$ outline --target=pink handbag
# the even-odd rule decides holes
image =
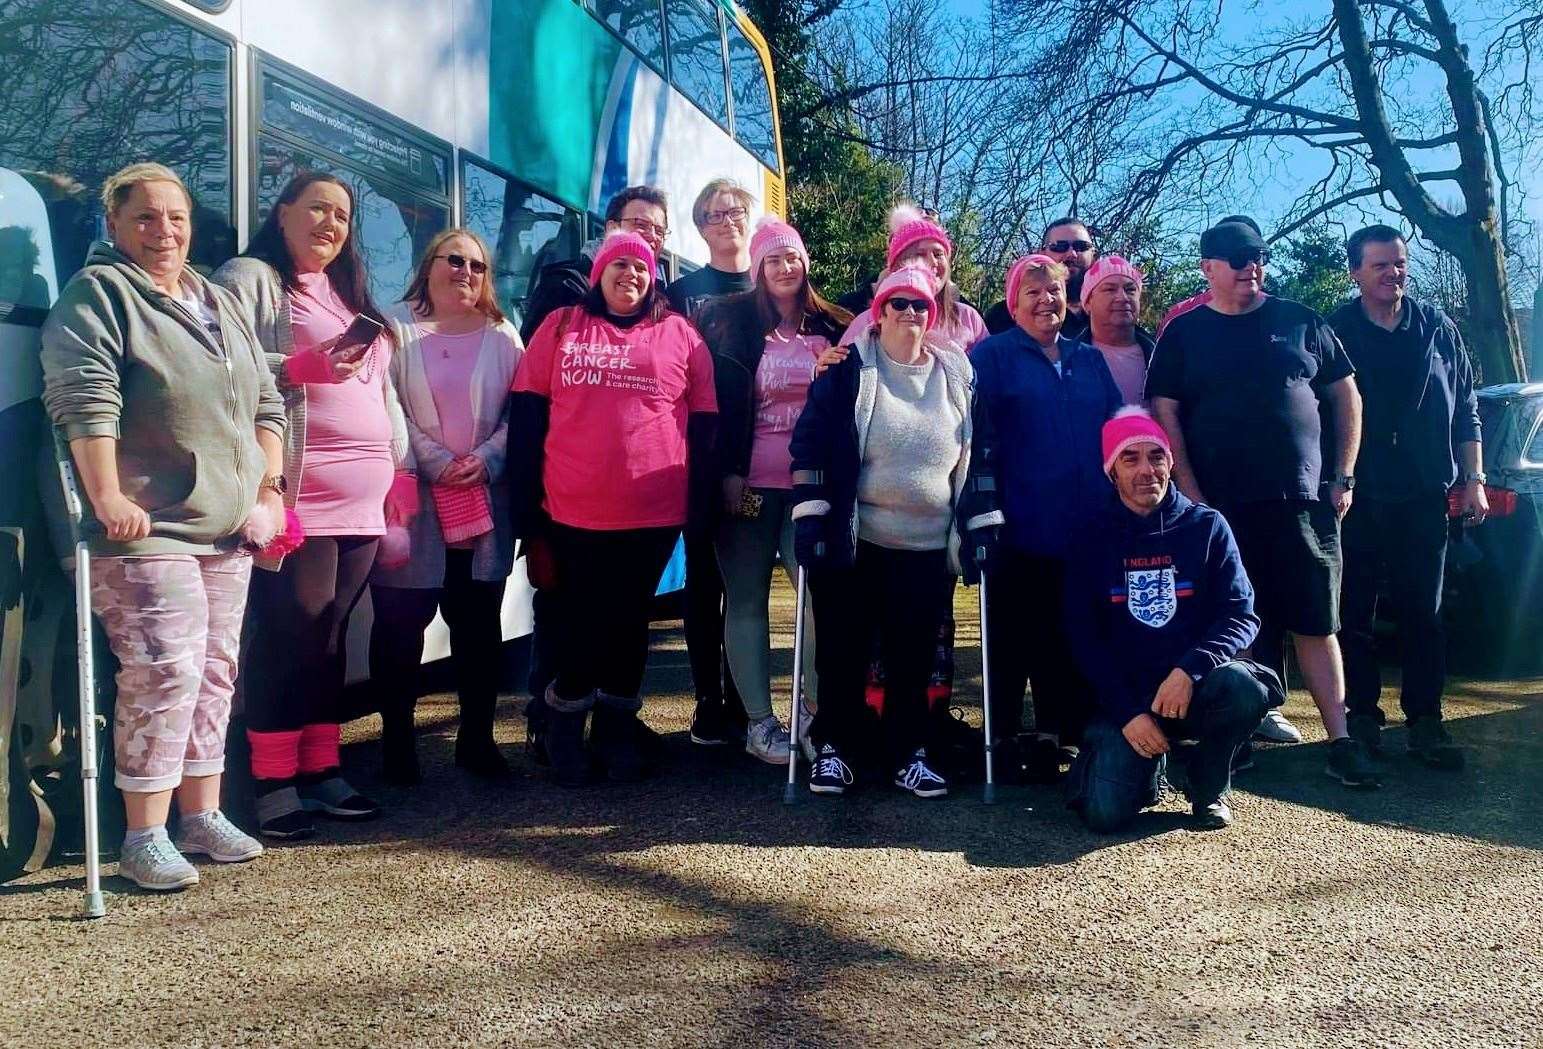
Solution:
[[[431,485],[431,492],[444,540],[448,543],[457,543],[473,539],[492,531],[494,527],[487,485],[467,486]]]

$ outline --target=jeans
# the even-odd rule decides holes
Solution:
[[[1229,662],[1206,675],[1195,687],[1188,715],[1183,719],[1156,718],[1171,743],[1195,740],[1186,750],[1190,801],[1198,808],[1220,800],[1230,786],[1230,766],[1233,753],[1250,735],[1272,703],[1265,685],[1241,663]],[[1157,803],[1157,780],[1163,757],[1146,758],[1136,752],[1122,734],[1123,726],[1099,719],[1089,726],[1080,754],[1068,784],[1069,802],[1080,810],[1089,828],[1102,833],[1114,832],[1130,822],[1143,808]]]
[[[913,551],[888,549],[859,540],[854,564],[850,568],[823,569],[810,573],[816,630],[823,639],[816,664],[824,688],[810,735],[816,745],[833,744],[849,762],[872,748],[872,711],[865,698],[868,655],[876,632],[887,672],[885,709],[882,721],[883,753],[877,757],[896,769],[919,747],[934,746],[942,721],[928,715],[927,688],[934,661],[936,639],[952,592],[954,579],[944,550]]]
[[[790,490],[755,489],[764,498],[761,513],[755,518],[727,517],[720,526],[715,544],[725,589],[724,647],[733,681],[741,697],[747,717],[753,723],[771,715],[769,602],[772,574],[778,555],[792,585],[797,586],[797,571],[793,548],[794,527],[790,515],[792,503]],[[806,605],[803,662],[804,695],[810,708],[817,708],[817,681],[812,613]]]
[[[1023,727],[1025,685],[1031,686],[1035,731],[1057,736],[1062,744],[1077,744],[1089,715],[1087,700],[1090,690],[1073,662],[1063,620],[1064,563],[1061,559],[1038,557],[1003,548],[988,579],[992,692],[990,698],[994,734],[1000,739],[1016,735]]]
[[[1402,676],[1401,706],[1407,721],[1428,716],[1440,717],[1445,674],[1445,637],[1440,617],[1448,530],[1446,495],[1429,494],[1402,503],[1356,498],[1342,525],[1344,568],[1340,636],[1346,676],[1348,714],[1385,720],[1379,704],[1382,683],[1372,633],[1378,605],[1379,585],[1383,578],[1398,622]]]

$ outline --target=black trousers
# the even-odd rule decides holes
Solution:
[[[370,645],[371,677],[381,686],[384,703],[393,715],[410,710],[418,695],[418,679],[424,644],[424,632],[438,610],[442,612],[450,633],[452,666],[462,711],[462,730],[490,731],[500,678],[502,634],[500,616],[506,580],[478,581],[472,577],[472,549],[447,549],[443,585],[435,588],[411,588],[370,585],[374,615]]]
[[[686,567],[684,629],[694,687],[698,700],[726,705],[729,715],[744,720],[743,705],[728,666],[723,644],[724,632],[724,585],[713,536],[694,537],[687,533],[685,540]]]
[[[285,558],[279,572],[254,570],[250,589],[251,627],[249,658],[245,660],[244,694],[248,729],[259,732],[295,731],[311,724],[336,724],[339,720],[339,700],[346,673],[346,636],[349,617],[362,595],[377,553],[378,537],[308,537],[300,547]]]
[[[1061,559],[1032,556],[1003,547],[987,581],[992,689],[988,700],[992,705],[993,731],[999,739],[1011,737],[1023,729],[1025,686],[1031,687],[1035,731],[1057,736],[1062,744],[1077,744],[1090,715],[1089,688],[1074,663],[1065,634],[1063,603],[1065,567]]]
[[[615,697],[633,698],[639,695],[647,657],[650,604],[679,534],[678,527],[609,531],[586,530],[553,524],[551,542],[558,583],[553,591],[556,658],[555,692],[564,700],[579,701],[597,689]]]
[[[948,610],[954,581],[945,550],[918,551],[892,550],[859,540],[852,568],[818,570],[809,574],[816,633],[820,641],[815,658],[820,685],[820,703],[810,734],[816,745],[833,744],[850,763],[865,759],[873,749],[873,714],[865,699],[867,672],[875,635],[886,670],[886,696],[882,726],[883,752],[874,758],[895,769],[919,747],[934,746],[940,720],[928,716],[927,690],[940,626]]]
[[[1357,497],[1341,526],[1344,557],[1340,636],[1346,675],[1348,712],[1352,716],[1373,716],[1380,724],[1385,718],[1380,708],[1381,676],[1373,642],[1373,625],[1379,605],[1379,592],[1385,592],[1397,620],[1402,671],[1401,705],[1406,719],[1440,715],[1445,675],[1445,643],[1441,612],[1448,525],[1446,495],[1429,494],[1406,502],[1385,502]]]

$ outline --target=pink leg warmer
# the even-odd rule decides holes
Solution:
[[[339,751],[340,729],[339,724],[309,724],[300,732],[299,749],[299,770],[302,774],[318,772],[338,767],[340,763]]]
[[[288,779],[296,775],[299,769],[299,755],[302,738],[302,730],[267,732],[247,731],[251,749],[251,766],[254,777],[260,779]]]

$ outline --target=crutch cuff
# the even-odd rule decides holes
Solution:
[[[1005,515],[999,510],[994,510],[985,513],[979,514],[967,520],[965,524],[965,531],[970,532],[981,528],[1005,525]]]
[[[557,692],[554,685],[548,685],[544,697],[546,705],[552,710],[562,713],[580,713],[588,711],[596,704],[596,692],[591,692],[577,698],[571,699],[561,697]]]
[[[827,500],[807,500],[794,506],[789,517],[794,521],[811,516],[822,516],[828,514],[831,510],[831,505]]]
[[[636,713],[640,711],[643,705],[640,697],[635,696],[629,697],[612,694],[597,690],[594,695],[595,706],[626,713]]]

